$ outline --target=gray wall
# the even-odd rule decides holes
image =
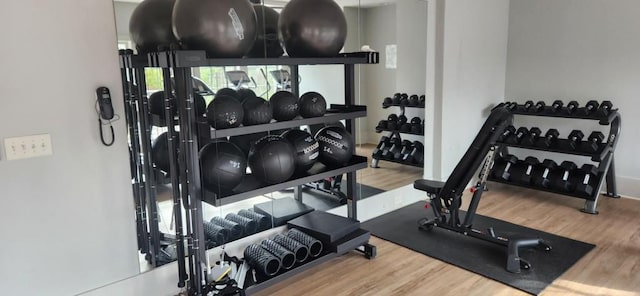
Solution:
[[[53,156],[22,160],[6,161],[3,148],[0,152],[0,194],[3,200],[0,228],[3,238],[0,256],[0,286],[4,295],[72,295],[135,275],[139,272],[130,173],[117,53],[113,6],[110,0],[93,1],[75,0],[45,1],[26,0],[5,2],[0,13],[0,26],[11,29],[4,32],[5,43],[0,49],[0,63],[4,69],[0,75],[2,106],[0,120],[0,138],[48,133],[52,136]],[[112,148],[100,144],[95,108],[95,90],[99,85],[111,88],[116,112],[123,118],[115,123],[116,141]]]
[[[616,153],[616,169],[620,194],[640,197],[640,160],[637,156],[637,148],[640,142],[634,129],[640,126],[640,102],[638,98],[640,91],[640,35],[637,30],[640,26],[640,1],[630,0],[604,1],[598,0],[512,0],[510,11],[506,97],[520,101],[539,98],[548,101],[558,98],[578,100],[582,105],[591,99],[601,100],[608,97],[620,111],[623,120],[622,131]],[[544,129],[551,127],[560,128],[561,135],[566,136],[574,128],[590,131],[599,129],[598,124],[590,121],[544,120],[520,117],[519,123],[529,127],[537,125]],[[566,155],[554,154],[539,155],[558,160],[567,159]],[[588,162],[587,158],[581,158],[576,161]]]
[[[129,21],[130,17],[138,3],[124,2],[114,2],[114,7],[116,23],[116,29],[118,40],[130,40],[129,29]]]

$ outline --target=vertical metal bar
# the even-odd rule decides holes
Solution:
[[[356,172],[349,172],[347,175],[347,200],[348,218],[357,219],[357,202],[359,199],[359,193],[356,189]],[[345,106],[350,106],[355,104],[355,66],[352,64],[346,64],[344,67],[344,75],[345,83],[344,81],[345,93]],[[355,119],[349,119],[345,121],[346,129],[352,136],[355,135],[356,129],[356,123]]]
[[[169,173],[171,178],[173,207],[176,230],[175,234],[176,238],[176,248],[178,268],[178,277],[179,275],[178,287],[183,288],[187,279],[186,268],[184,259],[185,255],[183,234],[182,217],[182,208],[180,205],[180,183],[179,176],[181,173],[178,166],[177,155],[177,140],[175,128],[175,121],[172,107],[175,103],[171,81],[171,72],[169,68],[162,68],[163,75],[165,119],[167,126],[167,133],[170,169]]]
[[[620,197],[617,193],[616,179],[615,174],[615,168],[613,152],[612,150],[611,162],[608,169],[606,176],[606,185],[607,191],[606,195],[610,197],[618,198]]]
[[[300,95],[299,86],[299,66],[297,65],[291,65],[290,67],[291,73],[290,82],[291,88],[291,92],[297,97],[301,96]],[[299,185],[294,187],[294,199],[298,201],[302,202],[302,187],[303,186]]]
[[[294,199],[298,201],[302,202],[302,186],[300,185],[294,187]]]
[[[160,239],[158,215],[156,200],[156,191],[155,176],[152,163],[151,154],[151,141],[150,139],[151,131],[149,123],[148,100],[146,93],[145,72],[145,68],[136,68],[135,71],[139,82],[138,86],[139,92],[139,116],[141,133],[140,134],[142,153],[145,191],[147,198],[147,205],[149,213],[148,219],[151,244],[151,257],[152,265],[158,266],[157,257],[159,253],[160,245]]]
[[[194,273],[191,280],[195,282],[195,291],[196,295],[202,295],[202,286],[204,278],[203,270],[203,266],[206,266],[206,252],[203,227],[202,206],[201,197],[202,191],[200,175],[200,168],[198,154],[198,138],[194,99],[191,84],[191,77],[190,68],[174,68],[174,72],[176,88],[176,97],[180,119],[180,133],[184,141],[184,151],[186,176],[188,188],[183,188],[183,190],[187,189],[189,194],[191,215],[193,251],[194,261],[193,263]]]
[[[609,167],[607,171],[606,179],[607,191],[606,195],[610,197],[618,198],[620,197],[617,192],[616,179],[615,174],[614,155],[615,149],[617,145],[617,141],[620,135],[621,127],[621,117],[618,113],[617,116],[611,121],[610,126],[610,131],[607,143],[611,148],[611,162]]]

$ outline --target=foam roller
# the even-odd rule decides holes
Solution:
[[[285,235],[301,243],[309,248],[309,256],[316,257],[320,255],[323,249],[323,246],[321,242],[315,238],[311,236],[296,229],[290,229]]]
[[[243,209],[238,212],[238,215],[247,218],[254,220],[257,223],[258,227],[258,231],[261,231],[266,230],[271,228],[271,220],[266,216],[252,211],[246,210]]]
[[[267,239],[261,242],[261,246],[279,259],[280,259],[281,263],[283,269],[289,269],[293,267],[296,261],[295,254],[288,250],[284,247],[272,240]]]
[[[230,234],[229,235],[229,240],[234,240],[239,238],[242,237],[243,231],[243,230],[242,226],[235,222],[219,217],[216,216],[211,219],[210,222],[217,225],[222,227],[228,230]]]
[[[251,244],[245,249],[244,254],[244,258],[249,265],[256,270],[268,276],[272,276],[276,274],[280,269],[281,265],[281,261],[267,250],[256,244]]]
[[[229,213],[225,218],[226,219],[234,222],[238,224],[242,227],[243,231],[243,236],[247,236],[256,233],[257,229],[257,223],[249,218],[243,217],[233,213]]]
[[[282,234],[277,234],[272,240],[278,244],[284,247],[288,250],[294,253],[297,262],[302,262],[307,259],[308,255],[309,255],[309,251],[308,247],[297,241]]]
[[[210,222],[204,221],[203,225],[203,229],[206,239],[210,241],[216,245],[221,245],[227,242],[230,234],[228,230],[218,225],[214,224]]]

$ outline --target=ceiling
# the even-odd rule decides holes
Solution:
[[[335,0],[339,5],[346,7],[373,7],[378,6],[385,5],[396,2],[398,0]],[[274,6],[278,6],[282,7],[290,0],[264,0],[267,5]],[[113,0],[116,2],[125,2],[138,3],[143,1],[141,0]]]

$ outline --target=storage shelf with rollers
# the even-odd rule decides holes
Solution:
[[[565,138],[561,138],[558,130],[552,128],[544,132],[535,126],[530,128],[509,126],[497,142],[502,146],[501,157],[496,158],[489,180],[496,182],[539,190],[578,198],[585,199],[583,212],[597,214],[597,202],[603,187],[606,183],[606,195],[610,197],[618,197],[615,180],[614,154],[620,130],[621,116],[610,101],[588,101],[583,108],[574,100],[565,105],[561,100],[556,100],[548,107],[544,101],[527,101],[523,104],[512,102],[501,103],[498,107],[505,106],[515,115],[520,115],[574,119],[596,120],[601,125],[610,125],[610,131],[608,137],[598,131],[591,132],[586,136],[587,132],[580,130],[572,130]],[[570,161],[563,161],[559,164],[550,159],[541,160],[530,156],[522,160],[508,153],[508,147],[528,149],[588,157],[599,165],[585,164],[580,167]]]
[[[424,109],[425,105],[425,95],[409,95],[405,93],[397,93],[392,97],[386,97],[383,101],[383,108],[386,109],[390,107],[399,107],[401,111],[400,115],[394,114],[389,115],[387,120],[381,120],[378,124],[375,129],[377,133],[385,132],[389,133],[382,137],[372,154],[372,160],[371,167],[379,168],[379,160],[419,167],[423,167],[424,153],[424,145],[419,141],[410,141],[402,139],[401,134],[420,136],[424,136],[424,122],[420,117],[416,116],[409,120],[405,114],[407,108],[413,108]]]

